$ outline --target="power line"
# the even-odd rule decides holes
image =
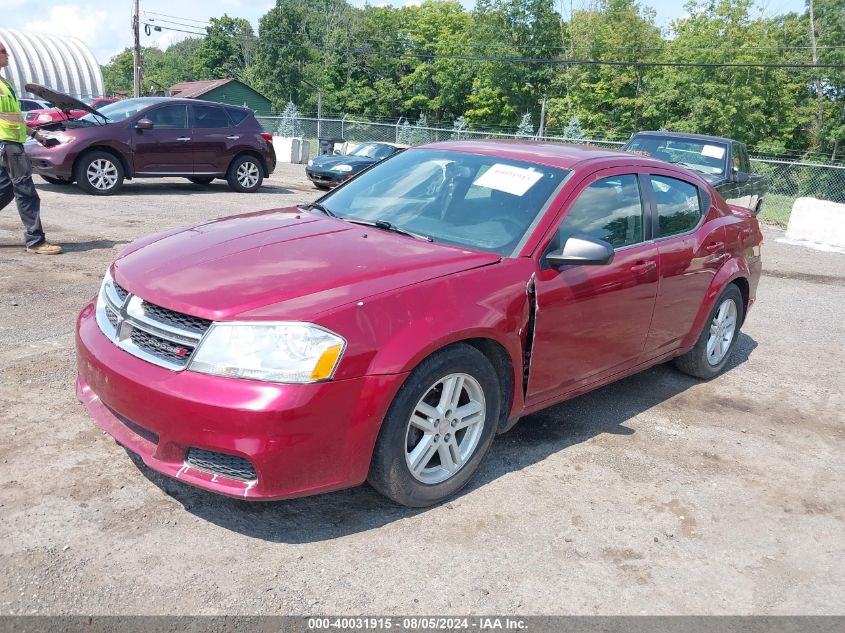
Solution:
[[[697,68],[775,68],[808,69],[820,68],[835,69],[845,69],[845,64],[811,64],[751,62],[681,62],[573,59],[508,56],[491,56],[431,53],[415,52],[411,50],[375,52],[371,50],[360,48],[330,47],[298,42],[262,41],[261,44],[353,54],[360,57],[379,57],[389,53],[407,56],[430,61],[441,59],[464,61],[572,66],[658,67]],[[149,26],[159,26],[160,29],[200,36],[204,36],[208,33],[144,23]]]
[[[171,15],[153,11],[145,11],[144,14],[159,16],[167,18],[171,18],[188,22],[195,22],[201,24],[208,24],[209,20],[202,21],[184,17]]]

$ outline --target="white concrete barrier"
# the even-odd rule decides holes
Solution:
[[[786,241],[821,249],[845,252],[845,205],[806,197],[795,199],[786,232]]]
[[[293,163],[306,163],[309,157],[310,149],[308,142],[301,138],[295,137],[289,137],[273,136],[273,144],[278,162]]]

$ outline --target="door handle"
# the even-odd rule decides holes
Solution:
[[[642,274],[650,272],[656,268],[656,263],[652,260],[647,261],[642,261],[638,262],[631,266],[630,270],[637,274]]]
[[[179,137],[175,139],[177,140],[175,141],[182,142],[186,142],[191,140],[191,137]]]
[[[712,242],[708,244],[704,247],[706,251],[712,253],[718,251],[723,250],[725,245],[724,242]]]
[[[238,135],[231,135],[226,137],[228,141],[229,140],[237,140],[241,137]]]

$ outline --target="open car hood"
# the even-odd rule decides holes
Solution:
[[[71,96],[53,90],[42,85],[29,83],[24,86],[26,90],[42,99],[52,102],[56,108],[69,116],[71,111],[76,110],[83,110],[98,116],[102,116],[98,111],[92,108],[83,102]]]

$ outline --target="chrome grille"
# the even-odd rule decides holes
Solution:
[[[149,303],[125,290],[108,277],[103,285],[97,302],[96,319],[101,331],[120,348],[145,361],[176,371],[186,368],[203,335],[212,324],[210,320],[183,314]]]
[[[119,320],[119,316],[111,307],[105,307],[106,315],[110,324],[115,328],[117,327]]]
[[[130,334],[130,338],[133,344],[147,352],[170,362],[183,366],[187,364],[187,360],[193,352],[194,348],[173,343],[165,338],[152,334],[138,328],[133,328]]]
[[[127,290],[126,290],[115,282],[113,282],[114,291],[121,303],[125,302],[126,298],[129,294]]]
[[[162,323],[174,327],[180,327],[202,334],[209,328],[212,322],[210,320],[179,313],[156,305],[143,300],[142,305],[145,315]]]
[[[186,453],[185,463],[201,470],[226,477],[232,479],[244,481],[253,481],[257,479],[255,469],[249,461],[241,457],[190,447]]]

